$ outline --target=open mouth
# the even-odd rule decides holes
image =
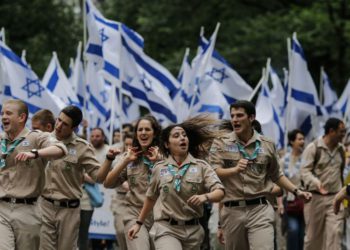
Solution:
[[[6,121],[2,121],[3,125],[4,128],[8,127],[10,124],[10,122]]]
[[[240,129],[241,127],[241,125],[239,124],[234,124],[233,127],[235,129]]]

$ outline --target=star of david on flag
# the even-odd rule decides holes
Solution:
[[[219,69],[213,67],[211,71],[207,72],[206,74],[215,80],[221,83],[223,83],[223,82],[226,78],[230,78],[229,77],[225,72],[225,68]]]
[[[39,97],[41,97],[41,92],[42,92],[46,89],[40,85],[39,79],[34,79],[34,80],[27,78],[26,79],[26,84],[21,88],[27,92],[28,99],[35,95]]]
[[[109,38],[105,33],[105,29],[103,28],[102,27],[99,31],[101,42],[102,40],[102,43],[108,40]]]

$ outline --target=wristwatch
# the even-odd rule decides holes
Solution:
[[[37,159],[39,156],[38,150],[36,149],[31,149],[33,150],[29,151],[35,155],[34,159]]]

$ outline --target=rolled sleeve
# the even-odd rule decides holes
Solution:
[[[204,184],[206,189],[210,192],[211,192],[217,189],[222,189],[225,193],[225,189],[216,173],[212,167],[208,164],[207,163],[203,166]]]
[[[97,180],[97,177],[99,169],[101,165],[100,164],[96,158],[95,154],[91,145],[90,144],[86,146],[86,147],[83,154],[79,160],[79,164],[84,168],[86,173],[95,181]]]
[[[159,179],[159,172],[160,167],[155,166],[151,179],[149,187],[146,193],[146,196],[151,199],[156,201],[160,194],[159,189],[160,184]]]
[[[273,150],[271,153],[270,164],[269,169],[270,167],[270,171],[269,175],[272,181],[275,182],[281,177],[284,175],[279,163],[279,159],[278,154],[276,150],[275,146],[273,146]]]
[[[217,168],[221,168],[224,166],[224,162],[220,153],[222,150],[224,142],[220,139],[215,139],[211,146],[209,153],[209,156],[208,160],[212,169],[216,170]]]

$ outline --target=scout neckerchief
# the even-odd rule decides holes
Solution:
[[[6,139],[1,139],[1,153],[0,168],[1,168],[5,167],[6,163],[6,160],[5,160],[7,156],[8,155],[12,153],[16,147],[17,146],[24,140],[24,138],[20,138],[15,140],[14,141],[9,148],[7,148],[8,144],[7,146],[8,140]]]
[[[289,165],[290,163],[291,151],[289,147],[287,150],[287,152],[284,158],[284,173],[286,177],[290,178],[294,176],[299,173],[301,165],[301,157],[299,157],[297,161],[294,166],[294,167],[291,168],[291,171],[289,171]]]
[[[182,177],[183,177],[190,166],[190,163],[183,165],[176,173],[176,171],[173,164],[169,164],[167,166],[167,168],[171,175],[175,177],[174,185],[174,189],[178,192],[180,191],[181,185],[181,181]]]
[[[154,166],[153,162],[150,161],[147,157],[143,156],[142,158],[143,162],[148,168],[148,181],[150,182],[151,177],[153,168]]]
[[[260,150],[260,141],[258,140],[256,140],[255,145],[255,149],[251,156],[246,152],[243,145],[241,145],[238,141],[237,144],[238,148],[244,159],[246,159],[250,161],[254,161],[257,157]]]

